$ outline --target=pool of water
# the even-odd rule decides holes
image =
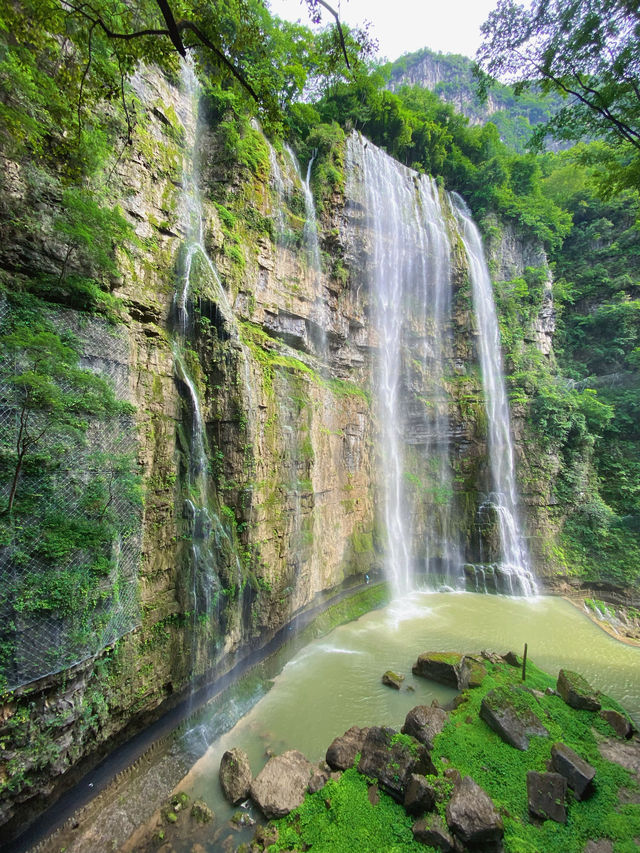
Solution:
[[[255,776],[272,754],[296,748],[314,762],[322,759],[331,740],[353,725],[390,725],[399,729],[408,710],[418,704],[430,704],[435,697],[443,702],[453,697],[454,691],[411,675],[411,666],[421,652],[454,650],[473,653],[485,649],[500,652],[511,650],[521,654],[526,641],[530,660],[553,675],[562,667],[578,670],[597,688],[619,700],[640,724],[640,648],[628,647],[606,634],[570,603],[555,597],[522,599],[466,593],[450,594],[416,592],[341,627],[299,649],[285,649],[258,672],[242,681],[202,710],[196,723],[173,743],[168,759],[185,766],[188,755],[202,754],[185,774],[176,789],[205,800],[215,812],[217,831],[206,827],[194,832],[172,828],[171,845],[180,853],[192,850],[195,842],[208,852],[234,848],[249,835],[229,831],[227,820],[235,810],[224,801],[218,784],[218,768],[223,751],[235,746],[247,750]],[[381,685],[381,674],[389,668],[407,676],[400,692]],[[120,801],[136,802],[134,789],[120,794]],[[94,834],[92,850],[102,849]],[[145,778],[132,781],[144,790]],[[129,844],[122,849],[147,849]]]
[[[562,666],[582,673],[594,686],[618,699],[640,723],[640,649],[623,645],[602,631],[571,604],[558,598],[521,599],[471,594],[414,593],[335,630],[296,653],[271,682],[269,691],[230,730],[215,740],[185,778],[179,788],[206,801],[223,821],[233,813],[222,797],[216,776],[223,751],[237,745],[248,752],[254,776],[264,766],[270,754],[297,748],[315,763],[322,759],[331,740],[353,725],[387,724],[400,729],[407,711],[415,705],[451,699],[455,691],[412,676],[410,667],[421,651],[450,651],[477,652],[485,648],[500,652],[512,649],[521,654],[526,641],[530,660],[554,675]],[[388,668],[406,674],[402,691],[393,690],[381,684],[381,674]],[[206,729],[206,719],[190,736]]]

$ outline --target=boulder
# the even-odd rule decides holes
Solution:
[[[210,823],[214,818],[214,814],[210,807],[202,800],[195,800],[192,805],[191,810],[191,816],[197,823]]]
[[[567,819],[565,803],[567,782],[565,777],[557,773],[545,773],[530,771],[527,774],[527,788],[529,811],[535,816],[544,820],[549,819],[565,824]]]
[[[441,732],[449,719],[449,714],[443,709],[437,706],[418,705],[409,711],[406,716],[404,724],[401,730],[404,734],[410,735],[423,744],[429,749],[433,749],[434,737]]]
[[[252,780],[252,775],[247,753],[241,749],[235,748],[224,753],[221,760],[219,774],[220,784],[227,800],[236,806],[248,797]]]
[[[435,814],[422,819],[413,824],[412,830],[415,840],[421,843],[431,847],[444,853],[449,853],[454,850],[454,840],[448,831],[446,826],[439,815]]]
[[[329,770],[320,769],[316,769],[310,779],[308,785],[308,791],[312,794],[322,789],[329,779],[331,775]]]
[[[383,789],[399,802],[403,802],[405,787],[412,773],[423,774],[436,772],[428,751],[423,745],[405,735],[400,735],[389,727],[370,727],[362,746],[361,757],[358,767],[359,772],[377,780]]]
[[[382,683],[395,689],[400,690],[401,685],[405,678],[405,676],[389,670],[382,675]]]
[[[419,655],[418,659],[412,668],[413,675],[414,674],[458,689],[458,669],[464,656],[460,653],[450,652],[445,653],[437,652],[427,652]]]
[[[458,688],[462,690],[479,687],[482,683],[487,674],[486,668],[481,661],[469,656],[464,656],[458,668]]]
[[[357,754],[361,752],[363,743],[370,728],[361,728],[354,726],[341,736],[335,738],[329,747],[326,754],[326,762],[333,770],[346,770],[353,766]]]
[[[573,750],[564,744],[556,743],[552,746],[551,755],[551,768],[566,778],[568,785],[573,791],[578,800],[582,800],[591,793],[593,780],[596,772],[595,768],[587,762]]]
[[[591,840],[586,844],[583,853],[613,853],[614,849],[613,844],[609,839],[600,839],[598,840]]]
[[[599,714],[614,730],[617,735],[622,738],[629,739],[633,733],[633,726],[626,716],[612,709],[602,709]]]
[[[518,688],[509,686],[492,690],[483,698],[480,710],[480,717],[507,743],[520,750],[527,750],[529,746],[529,736],[535,735],[542,736],[548,736],[548,732],[534,712],[522,704],[523,691]]]
[[[470,777],[466,775],[455,789],[446,809],[447,821],[449,828],[464,844],[487,851],[497,848],[502,838],[504,832],[503,821],[492,801],[483,789]]]
[[[314,771],[313,765],[298,750],[289,750],[281,755],[271,758],[263,769],[253,781],[251,785],[251,796],[267,818],[271,819],[284,816],[302,803],[311,777]]]
[[[560,670],[557,682],[557,691],[565,702],[571,707],[578,710],[583,710],[598,711],[601,707],[600,703],[596,696],[595,691],[583,677],[577,673],[567,670]]]
[[[407,780],[404,795],[404,806],[407,813],[413,815],[420,815],[432,811],[435,805],[436,797],[436,791],[423,775],[415,774],[411,774]]]
[[[501,656],[502,660],[510,666],[517,667],[521,666],[521,662],[517,656],[513,651],[509,651]]]

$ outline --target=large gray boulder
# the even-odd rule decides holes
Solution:
[[[530,771],[527,774],[527,790],[529,811],[535,816],[544,820],[549,819],[565,824],[567,819],[565,803],[567,784],[566,778],[559,773],[545,773]]]
[[[492,690],[483,698],[480,710],[480,716],[504,741],[517,749],[524,751],[529,748],[529,737],[533,735],[548,736],[548,732],[538,717],[520,701],[523,691],[510,686]]]
[[[573,791],[578,800],[584,799],[591,793],[593,780],[596,773],[596,769],[569,747],[561,743],[556,743],[552,746],[551,755],[551,761],[552,769],[566,778],[568,785]]]
[[[252,774],[247,753],[241,749],[235,748],[224,753],[221,760],[219,772],[220,785],[227,800],[236,805],[248,798],[252,779]]]
[[[449,715],[442,707],[434,706],[419,705],[408,711],[401,732],[415,738],[429,749],[433,749],[435,736],[441,732],[449,719]]]
[[[363,744],[369,730],[369,727],[361,728],[353,726],[341,736],[335,738],[329,747],[326,754],[326,762],[333,770],[346,770],[353,766],[357,754],[361,752]]]
[[[464,656],[455,652],[427,652],[420,654],[412,669],[413,674],[453,687],[458,689],[458,669]]]
[[[588,682],[579,674],[572,671],[562,669],[559,673],[557,681],[557,691],[564,701],[571,707],[578,710],[600,711],[601,705],[594,690]]]
[[[403,802],[405,788],[412,773],[423,775],[436,772],[428,750],[420,743],[387,727],[370,727],[362,746],[361,757],[358,767],[360,773],[378,780],[379,785],[399,802]]]
[[[413,824],[412,830],[415,840],[444,853],[449,853],[454,850],[454,840],[439,815],[434,814],[420,820]]]
[[[408,814],[417,816],[433,810],[436,802],[436,790],[423,775],[412,773],[406,781],[406,785],[404,793],[404,805],[405,809]]]
[[[504,828],[502,819],[488,795],[471,777],[465,776],[455,790],[446,808],[447,822],[449,827],[456,836],[466,845],[488,851],[497,848],[504,834]]]
[[[271,758],[263,769],[254,780],[251,786],[251,796],[267,818],[271,819],[285,816],[302,803],[310,780],[315,768],[298,750],[290,750],[279,756]]]
[[[629,719],[624,715],[613,709],[601,709],[599,716],[603,719],[613,728],[616,734],[620,737],[627,739],[631,738],[633,731],[633,727]]]

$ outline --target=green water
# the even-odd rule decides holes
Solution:
[[[533,600],[471,594],[415,593],[332,631],[304,648],[285,664],[268,691],[231,730],[215,741],[186,777],[180,789],[206,800],[221,820],[233,812],[222,797],[216,776],[223,751],[235,746],[247,750],[255,776],[265,764],[269,754],[296,748],[314,762],[321,760],[331,740],[353,725],[387,724],[400,729],[407,711],[416,704],[429,704],[434,697],[446,702],[455,692],[411,675],[411,665],[422,651],[450,651],[477,652],[486,648],[500,653],[511,649],[521,654],[525,641],[535,664],[555,675],[561,666],[579,671],[597,688],[619,700],[640,723],[640,649],[626,646],[604,633],[582,613],[561,598],[541,597]],[[382,685],[381,675],[387,668],[406,674],[403,690],[398,692]],[[210,708],[210,714],[220,713],[218,706]]]

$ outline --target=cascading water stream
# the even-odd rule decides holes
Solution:
[[[205,286],[215,293],[214,306],[216,325],[225,339],[231,339],[241,351],[245,373],[245,386],[250,397],[249,407],[255,409],[248,354],[240,342],[236,321],[214,264],[209,256],[204,243],[204,221],[194,156],[193,173],[185,178],[182,199],[182,229],[185,235],[182,271],[174,299],[174,317],[173,352],[176,375],[183,388],[192,419],[187,478],[188,495],[182,512],[189,523],[190,533],[191,590],[194,633],[192,649],[192,667],[194,671],[199,662],[206,667],[209,638],[200,628],[213,619],[222,586],[219,575],[223,564],[228,564],[238,586],[242,579],[242,569],[232,541],[218,514],[215,498],[209,492],[209,453],[202,406],[196,383],[184,355],[186,338],[192,333],[193,318],[192,314],[194,283],[200,292]],[[186,128],[190,126],[195,138],[197,130],[197,113],[200,90],[192,64],[185,62],[182,67],[182,80],[189,102],[182,118]]]
[[[396,596],[415,588],[417,573],[424,567],[430,580],[453,582],[459,573],[460,557],[450,511],[452,493],[449,454],[448,400],[443,381],[451,344],[448,329],[451,283],[450,247],[437,189],[429,178],[422,178],[355,134],[348,142],[348,196],[358,202],[353,215],[364,212],[364,242],[370,246],[366,275],[372,296],[378,355],[375,368],[374,387],[380,431],[380,457],[383,522],[387,541],[386,570]],[[416,515],[425,516],[418,526]]]
[[[514,457],[510,425],[510,415],[503,374],[500,337],[491,282],[480,235],[463,200],[454,194],[454,206],[468,260],[473,292],[474,307],[478,325],[479,350],[488,425],[489,453],[493,489],[483,510],[491,509],[496,513],[500,536],[502,559],[498,569],[506,577],[510,594],[535,595],[537,590],[530,567],[529,558],[518,520],[518,502],[515,478]]]
[[[426,566],[450,586],[456,586],[461,562],[461,550],[453,510],[453,481],[450,457],[450,427],[449,408],[450,396],[445,387],[446,364],[452,359],[453,344],[451,328],[452,274],[451,249],[444,211],[437,187],[433,179],[423,174],[419,180],[418,188],[421,216],[419,227],[423,235],[425,272],[422,277],[423,287],[423,320],[427,334],[424,346],[423,363],[425,376],[429,376],[430,405],[426,412],[428,434],[425,453],[431,461],[432,475],[431,479],[434,511],[426,536]]]
[[[315,294],[313,310],[310,318],[313,322],[311,336],[316,348],[316,353],[323,363],[324,371],[328,373],[328,347],[327,328],[329,319],[327,301],[323,293],[322,278],[322,269],[319,239],[319,232],[315,204],[310,184],[312,170],[316,155],[315,150],[307,164],[306,177],[303,178],[299,163],[293,151],[286,145],[285,150],[292,161],[304,196],[305,210],[304,241],[307,257],[307,261],[312,277],[312,283]]]
[[[361,243],[367,247],[363,263],[372,300],[378,352],[374,373],[374,389],[380,433],[380,458],[383,526],[386,533],[386,571],[396,596],[413,589],[422,566],[426,567],[427,581],[457,585],[462,564],[462,548],[457,530],[450,446],[450,397],[446,383],[453,364],[451,230],[457,226],[467,252],[480,337],[480,356],[489,429],[489,452],[493,486],[490,501],[499,526],[502,559],[498,571],[509,593],[529,595],[537,592],[518,523],[515,478],[508,406],[501,364],[498,328],[490,281],[480,237],[460,198],[441,195],[433,181],[403,166],[355,133],[348,142],[348,197],[353,200],[351,214],[355,228],[362,228]]]

